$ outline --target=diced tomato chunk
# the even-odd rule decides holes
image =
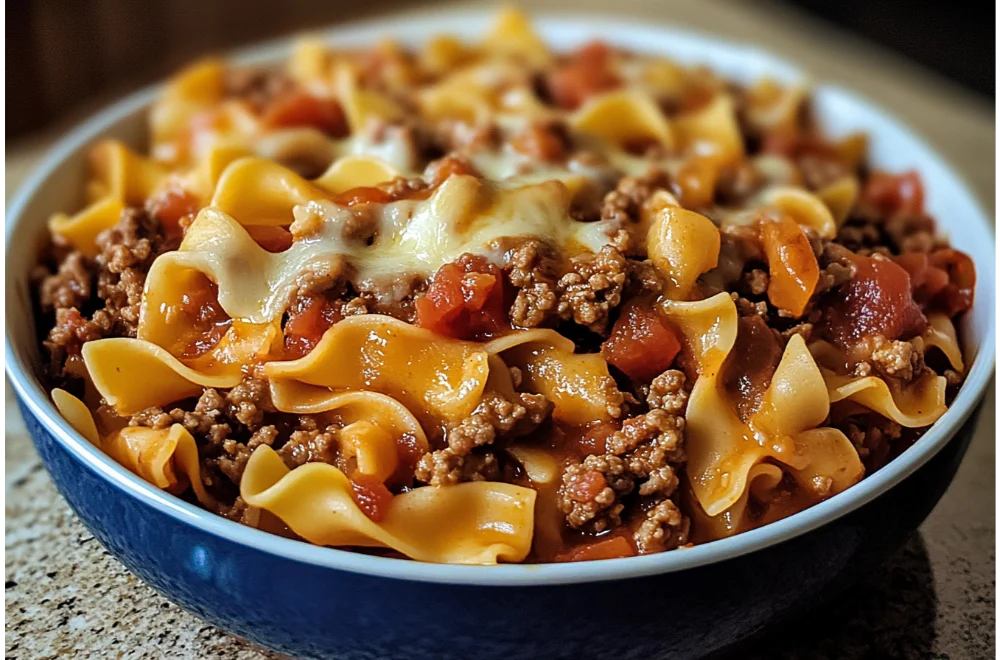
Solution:
[[[918,214],[923,212],[924,206],[924,191],[922,181],[919,174],[914,169],[899,175],[895,175],[882,172],[874,172],[870,175],[862,193],[862,201],[877,211],[887,217],[902,213]]]
[[[615,536],[610,538],[602,539],[592,543],[583,544],[557,556],[556,561],[584,561],[610,559],[635,556],[637,551],[625,536]]]
[[[598,420],[581,427],[567,429],[566,446],[572,448],[580,459],[592,454],[605,454],[607,439],[616,431],[620,429],[620,424],[602,420]]]
[[[307,354],[314,348],[328,328],[343,318],[340,306],[332,303],[322,296],[308,296],[297,299],[289,310],[287,320],[284,326],[284,359],[294,359]]]
[[[799,225],[789,217],[783,215],[779,220],[762,222],[759,227],[761,240],[768,262],[770,278],[767,294],[772,304],[798,317],[802,315],[818,283],[820,272],[819,265],[808,239]]]
[[[851,259],[855,267],[855,276],[834,292],[825,313],[826,326],[832,341],[846,347],[860,339],[879,335],[891,340],[911,337],[923,331],[927,323],[926,318],[913,298],[909,274],[903,267],[890,259],[855,255]]]
[[[347,134],[347,123],[342,107],[336,99],[315,97],[301,91],[294,90],[275,99],[265,111],[262,118],[263,124],[268,127],[313,127],[333,137],[341,137]]]
[[[946,287],[950,279],[946,270],[929,265],[928,253],[922,252],[908,252],[893,257],[894,261],[905,269],[909,275],[914,298],[920,303],[925,303]]]
[[[176,238],[183,234],[181,222],[184,218],[195,215],[201,207],[198,198],[188,191],[178,185],[169,185],[148,199],[146,203],[146,211],[153,217],[157,218],[162,225],[167,236]]]
[[[976,271],[974,263],[969,256],[962,252],[951,248],[946,248],[930,254],[929,261],[930,267],[946,271],[949,280],[947,285],[935,297],[934,306],[950,316],[968,310],[973,304],[976,279]]]
[[[288,249],[292,245],[293,239],[290,231],[281,226],[267,225],[253,225],[244,227],[256,243],[266,250],[273,253],[281,252]]]
[[[635,381],[648,382],[670,367],[682,347],[675,332],[664,318],[651,308],[632,303],[625,306],[615,324],[609,337],[602,345],[601,352],[605,359]]]
[[[428,181],[431,188],[436,188],[452,176],[471,175],[478,175],[476,169],[467,161],[461,158],[449,155],[429,163],[425,169],[424,176]]]
[[[925,311],[937,311],[953,316],[970,308],[973,302],[976,279],[975,267],[971,259],[965,254],[951,248],[944,248],[931,253],[914,252],[906,253],[893,257],[894,261],[904,268],[910,276],[913,296]]]
[[[538,123],[533,123],[527,127],[512,140],[511,145],[516,151],[541,161],[554,162],[563,159],[566,154],[566,146],[561,138],[556,134],[552,128]]]
[[[372,522],[380,523],[385,519],[394,496],[379,479],[369,475],[356,473],[351,477],[352,497],[358,506]]]
[[[569,62],[549,75],[546,86],[549,94],[553,101],[558,107],[572,110],[577,108],[592,96],[616,87],[621,83],[609,66],[611,51],[608,46],[600,42],[593,42],[584,46],[572,56]]]
[[[433,277],[425,294],[416,300],[417,325],[447,336],[464,339],[486,339],[511,328],[506,313],[504,283],[502,274],[498,268],[483,257],[464,253],[457,261],[443,265]]]

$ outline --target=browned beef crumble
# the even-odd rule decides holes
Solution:
[[[81,252],[74,250],[68,254],[58,265],[56,272],[52,273],[43,267],[36,275],[35,279],[40,280],[38,287],[40,308],[45,313],[53,313],[57,310],[70,308],[83,309],[91,299],[93,282],[96,268],[93,262],[85,257]]]
[[[599,216],[601,221],[607,223],[610,230],[625,230],[620,241],[630,236],[629,228],[639,222],[643,206],[656,190],[669,190],[670,179],[663,171],[654,169],[644,177],[623,177],[614,189],[604,196],[600,209]],[[643,252],[634,248],[639,244],[631,242],[624,244],[617,242],[615,246],[629,257],[644,257]]]
[[[634,481],[628,471],[626,463],[620,457],[610,454],[592,454],[579,463],[568,465],[565,469],[559,494],[559,506],[571,528],[595,532],[601,532],[621,524],[621,516],[624,506],[619,500],[634,489]]]
[[[416,480],[435,486],[455,484],[464,481],[495,480],[498,476],[496,459],[492,450],[499,437],[515,437],[531,431],[545,420],[551,410],[551,404],[542,395],[518,393],[513,401],[494,391],[487,391],[471,415],[446,431],[445,436],[445,447],[427,453],[418,462],[415,472]]]
[[[625,257],[614,247],[606,246],[596,254],[588,253],[574,257],[571,261],[571,270],[558,280],[557,287],[559,298],[556,309],[560,317],[574,322],[600,334],[604,333],[608,326],[610,314],[621,302],[628,275],[628,266]]]
[[[356,284],[359,297],[367,311],[354,313],[374,313],[387,315],[409,323],[415,322],[416,318],[415,299],[426,289],[427,281],[421,276],[411,273],[375,280],[366,280]]]
[[[605,454],[592,454],[580,462],[567,465],[559,492],[559,506],[571,528],[592,532],[600,532],[621,525],[622,500],[635,494],[647,503],[646,516],[634,533],[634,539],[640,552],[654,552],[674,548],[687,542],[689,522],[672,499],[676,495],[681,467],[686,460],[684,448],[684,415],[688,398],[685,375],[677,370],[669,370],[654,379],[649,386],[646,401],[649,411],[628,419],[607,439]]]
[[[112,318],[114,335],[136,337],[142,293],[146,275],[155,257],[165,250],[175,246],[168,246],[168,242],[158,220],[149,216],[144,210],[130,208],[124,210],[118,223],[113,227],[100,233],[97,238],[97,246],[100,251],[96,259],[98,268],[97,287],[97,296],[104,301],[104,310]]]
[[[83,342],[111,336],[135,337],[146,274],[157,254],[174,247],[166,238],[158,221],[139,209],[127,208],[114,226],[100,233],[97,238],[98,255],[92,261],[76,250],[64,254],[53,271],[41,267],[35,274],[42,314],[53,314],[54,323],[42,343],[49,356],[47,371],[55,382],[72,387],[72,380],[81,378],[84,372],[80,352]]]
[[[753,195],[761,186],[764,182],[761,174],[751,163],[741,162],[725,168],[720,171],[715,192],[716,201],[723,205],[730,206],[735,206],[743,203]]]
[[[845,422],[842,429],[857,450],[867,472],[875,471],[885,465],[894,449],[894,445],[903,437],[905,431],[900,425],[893,421],[870,413]]]
[[[509,282],[518,290],[510,312],[510,321],[516,327],[531,328],[550,324],[557,316],[558,295],[556,285],[558,266],[551,249],[544,243],[536,239],[528,239],[508,251],[506,271]]]

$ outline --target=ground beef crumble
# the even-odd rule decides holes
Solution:
[[[541,241],[529,239],[509,250],[506,256],[506,272],[508,280],[518,291],[509,313],[511,322],[515,327],[530,328],[546,325],[557,317],[558,296],[556,286],[557,265],[551,249]]]
[[[130,208],[125,210],[115,226],[99,234],[96,242],[100,252],[96,259],[98,267],[97,295],[105,304],[104,310],[112,319],[114,333],[119,336],[135,337],[137,328],[145,278],[154,259],[162,252],[175,246],[168,246],[168,242],[158,221],[143,210]]]
[[[124,210],[118,222],[97,236],[98,255],[92,260],[76,250],[64,252],[53,271],[41,266],[33,274],[39,294],[39,305],[43,314],[53,314],[54,322],[42,343],[49,355],[47,371],[55,383],[64,384],[82,377],[84,372],[80,352],[83,343],[109,336],[135,337],[146,274],[157,255],[175,246],[166,239],[159,222],[140,209],[130,208]]]
[[[624,228],[639,222],[641,210],[646,201],[658,190],[667,190],[669,185],[669,177],[660,170],[654,170],[644,177],[637,177],[627,176],[622,178],[614,190],[606,194],[603,199],[600,214],[601,220],[619,228]]]
[[[903,435],[903,429],[899,424],[891,420],[875,415],[865,415],[846,422],[842,429],[856,449],[864,465],[867,472],[875,471],[886,464],[895,445]]]
[[[628,419],[606,440],[606,453],[590,455],[581,462],[567,465],[559,492],[559,505],[571,528],[598,533],[621,524],[622,499],[635,493],[649,504],[645,519],[636,530],[634,539],[641,552],[654,552],[674,548],[687,542],[689,522],[670,498],[675,496],[679,483],[679,469],[686,459],[683,443],[684,417],[688,395],[685,389],[685,376],[679,370],[668,370],[652,381],[646,399],[650,411]]]
[[[38,282],[40,309],[45,313],[55,312],[56,310],[74,308],[78,310],[83,309],[92,296],[92,284],[95,273],[95,265],[79,251],[75,250],[68,254],[58,265],[56,273],[52,273],[43,267],[36,274],[35,278]]]
[[[560,278],[557,284],[559,299],[556,310],[562,319],[570,320],[600,334],[604,333],[608,326],[610,312],[621,303],[623,290],[627,282],[628,265],[624,256],[614,247],[606,246],[596,254],[579,255],[571,260],[571,271]]]
[[[594,455],[587,456],[581,463],[568,465],[563,475],[559,504],[561,510],[566,516],[567,523],[574,529],[599,532],[621,524],[620,516],[625,506],[618,499],[634,490],[634,481],[628,472],[626,462],[619,457],[611,454]]]
[[[494,480],[498,475],[496,458],[491,452],[498,437],[515,437],[528,432],[543,422],[551,410],[551,404],[542,395],[517,393],[514,400],[509,400],[498,392],[487,391],[471,415],[446,431],[445,436],[445,447],[427,453],[419,460],[414,474],[417,480],[434,486],[451,485],[465,481]]]

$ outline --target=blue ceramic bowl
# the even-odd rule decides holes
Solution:
[[[39,361],[27,280],[50,213],[80,204],[85,146],[102,137],[115,137],[141,148],[144,141],[144,112],[156,90],[142,92],[105,111],[67,136],[15,198],[6,216],[6,368],[32,438],[57,487],[95,537],[128,568],[167,597],[219,627],[273,649],[299,657],[416,658],[686,658],[724,649],[785,615],[815,603],[885,556],[917,527],[947,487],[967,446],[975,420],[970,419],[992,373],[994,356],[994,245],[987,218],[961,181],[941,159],[906,128],[871,105],[840,89],[818,86],[814,104],[820,120],[835,134],[861,129],[870,132],[873,162],[888,169],[918,168],[928,186],[927,205],[955,246],[972,255],[979,272],[975,306],[961,328],[972,369],[952,407],[924,437],[895,461],[848,491],[786,520],[725,540],[660,555],[560,565],[446,566],[364,555],[283,539],[219,518],[149,485],[102,454],[61,419],[38,380]],[[600,19],[538,20],[539,30],[559,48],[587,41],[597,24],[606,41],[691,62],[703,62],[734,78],[747,80],[767,75],[787,81],[800,77],[793,67],[753,49],[682,33]],[[450,14],[333,29],[328,35],[342,45],[361,45],[388,31],[406,42],[418,42],[439,31],[470,35],[485,28],[487,16]],[[269,61],[287,54],[287,43],[247,51],[238,58],[247,62]]]

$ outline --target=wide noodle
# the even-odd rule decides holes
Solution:
[[[762,79],[740,88],[708,71],[594,42],[567,54],[551,51],[522,13],[506,8],[477,43],[442,34],[412,51],[386,38],[364,51],[304,38],[280,72],[243,76],[218,58],[195,63],[172,78],[150,110],[148,154],[109,138],[92,146],[79,208],[48,219],[53,244],[42,265],[58,264],[38,286],[52,380],[52,401],[75,431],[145,482],[228,518],[319,545],[368,549],[423,561],[466,564],[597,559],[661,551],[732,535],[792,514],[848,489],[941,417],[969,365],[955,326],[973,301],[974,269],[966,255],[928,242],[920,176],[873,172],[862,134],[826,138],[813,126],[806,87]]]

